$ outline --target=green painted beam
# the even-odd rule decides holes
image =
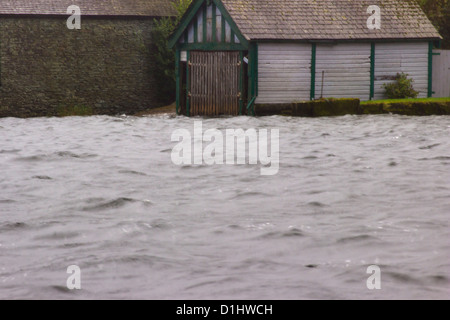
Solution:
[[[314,100],[315,98],[315,92],[316,72],[316,43],[312,43],[311,65],[311,76],[310,95],[310,100]]]
[[[240,96],[239,99],[239,115],[242,115],[243,107],[243,88],[244,70],[244,64],[243,60],[244,56],[243,51],[239,51],[240,66],[239,85]]]
[[[256,89],[257,77],[256,73],[257,61],[258,57],[257,56],[257,47],[256,43],[250,43],[249,54],[248,77],[249,84],[248,85],[248,100],[249,102],[247,106],[247,114],[255,115],[254,103],[256,99]]]
[[[190,117],[190,51],[187,51],[187,55],[186,72],[186,116]]]
[[[247,108],[247,114],[251,114],[251,115],[255,116],[255,112],[254,105],[256,98],[257,97],[253,97],[248,104],[246,110]]]
[[[194,50],[215,51],[237,51],[246,50],[248,49],[241,44],[219,43],[194,43],[188,44],[190,43],[186,44],[180,44],[180,49],[183,50]]]
[[[252,46],[251,44],[248,53],[248,61],[247,76],[248,80],[247,91],[247,99],[249,102],[252,98],[252,91],[251,93],[252,87]]]
[[[224,17],[225,16],[222,16],[221,23],[221,42],[224,43],[226,42],[226,28],[225,24],[226,26],[226,21]]]
[[[370,71],[370,95],[369,100],[371,100],[374,98],[375,88],[375,58],[376,60],[375,51],[375,44],[373,41],[371,44],[371,51],[370,64],[371,62]]]
[[[252,97],[256,97],[256,78],[257,54],[257,47],[256,43],[253,43],[251,53],[252,51]]]
[[[202,8],[203,24],[203,43],[207,43],[207,8],[205,4]]]
[[[216,42],[217,41],[216,36],[217,19],[216,12],[216,6],[213,2],[212,7],[212,42]]]
[[[198,22],[196,16],[193,21],[194,27],[194,43],[198,43]]]
[[[428,91],[427,95],[429,98],[432,97],[433,93],[432,88],[432,78],[433,74],[432,70],[433,58],[433,41],[430,41],[429,43],[428,58]]]
[[[180,105],[181,84],[180,72],[180,68],[181,52],[179,48],[177,47],[175,56],[176,68],[176,114],[179,115]]]
[[[258,43],[255,43],[255,96],[257,97],[259,94],[259,50]]]

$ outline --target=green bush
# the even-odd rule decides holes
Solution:
[[[153,72],[156,82],[158,97],[162,102],[167,103],[174,101],[175,97],[175,87],[176,83],[175,68],[175,50],[168,47],[168,39],[180,21],[192,1],[193,0],[176,0],[173,4],[177,14],[177,17],[166,17],[155,20],[155,25],[152,34],[153,41],[155,44],[155,50],[153,56],[154,64],[154,68]]]
[[[386,94],[389,99],[394,99],[415,98],[418,96],[419,92],[414,90],[413,85],[414,80],[408,78],[408,74],[402,73],[397,73],[394,83],[384,84],[382,85],[385,90]]]

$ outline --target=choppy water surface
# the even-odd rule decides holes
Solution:
[[[174,166],[171,161],[171,133],[180,127],[193,131],[193,119],[159,116],[147,118],[116,117],[0,119],[0,298],[69,298],[220,299],[411,298],[450,299],[450,117],[353,116],[313,119],[283,117],[210,119],[203,120],[204,128],[280,128],[280,172],[274,176],[261,176],[259,166]],[[78,265],[82,271],[82,291],[69,291],[66,287],[68,265]],[[382,290],[368,291],[366,268],[374,263],[382,270]]]

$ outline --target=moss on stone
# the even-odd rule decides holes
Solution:
[[[313,101],[311,101],[312,113],[313,117],[332,116],[341,116],[351,114],[362,114],[362,111],[360,107],[360,99],[355,99],[346,98],[344,99],[324,99]]]
[[[279,104],[257,104],[255,107],[256,114],[259,116],[274,115],[282,115],[304,117],[338,116],[350,114],[362,114],[362,112],[359,99],[322,99],[320,100]]]
[[[282,104],[256,104],[255,109],[258,116],[273,115],[284,115],[304,117],[339,116],[350,114],[385,114],[390,113],[395,114],[415,116],[442,115],[450,115],[450,99],[420,99],[390,100],[360,103],[359,99],[322,99],[320,100]]]
[[[431,102],[423,101],[413,101],[407,101],[388,103],[384,104],[383,108],[385,112],[396,114],[415,116],[442,115],[450,115],[450,102],[444,102],[430,101]]]
[[[385,103],[377,103],[375,104],[362,104],[360,105],[363,114],[384,114],[389,112],[385,110]]]
[[[284,103],[279,104],[259,104],[255,105],[255,112],[257,116],[281,115],[293,115],[292,112],[292,104],[288,103]]]
[[[60,117],[73,116],[88,116],[93,115],[95,114],[93,109],[91,108],[93,107],[85,106],[76,105],[72,106],[61,106],[57,108],[57,113],[56,115]]]

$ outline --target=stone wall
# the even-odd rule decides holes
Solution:
[[[154,89],[156,80],[152,75],[151,41],[152,19],[138,19],[87,17],[82,17],[81,30],[69,30],[66,26],[67,17],[4,17],[0,18],[0,70],[1,76],[0,99],[0,117],[13,116],[20,117],[61,115],[74,108],[88,113],[101,114],[127,114],[162,105],[157,101],[157,94]]]

